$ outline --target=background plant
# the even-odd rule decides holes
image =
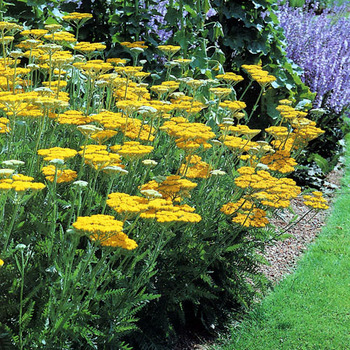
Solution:
[[[302,164],[306,166],[313,163],[319,169],[317,177],[332,170],[337,161],[342,148],[338,142],[343,136],[346,125],[343,121],[343,117],[347,115],[349,106],[349,91],[348,82],[350,53],[348,46],[347,37],[349,30],[349,22],[347,18],[347,5],[340,6],[330,5],[327,9],[321,5],[309,1],[302,7],[294,8],[287,3],[279,7],[278,17],[285,32],[287,43],[287,56],[303,69],[302,79],[316,95],[313,105],[316,108],[324,108],[324,114],[317,117],[317,110],[315,114],[320,126],[327,132],[318,140],[309,145]],[[301,182],[306,177],[313,178],[311,174],[307,175],[304,168],[301,172]],[[327,162],[331,165],[328,167],[322,166]],[[317,186],[322,185],[322,181],[319,185],[310,179]],[[325,142],[330,147],[323,147]],[[343,39],[337,41],[339,37]]]

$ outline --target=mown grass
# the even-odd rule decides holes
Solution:
[[[346,168],[342,183],[342,189],[334,204],[332,212],[322,232],[300,262],[295,273],[285,278],[263,302],[250,312],[244,321],[232,327],[230,331],[232,336],[211,349],[215,350],[240,350],[247,349],[251,350],[286,349],[295,350],[324,349],[331,350],[350,349],[350,217],[349,213],[350,203],[350,135],[348,134],[346,139],[348,147],[346,154]]]

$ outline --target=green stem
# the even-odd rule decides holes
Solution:
[[[250,81],[246,88],[242,94],[239,99],[239,101],[243,101],[242,100],[248,90],[251,86],[253,82],[253,80],[250,80]]]
[[[101,214],[104,214],[106,207],[106,202],[108,198],[108,194],[109,195],[114,182],[114,178],[111,180],[110,180],[108,185],[106,195],[104,201],[104,203],[102,209]]]
[[[19,315],[19,346],[20,350],[23,350],[23,331],[22,327],[23,307],[23,301],[24,283],[25,265],[26,265],[24,261],[23,250],[21,250],[21,264],[18,264],[19,270],[21,277],[20,292],[20,296]],[[16,256],[16,260],[17,262],[17,258]]]
[[[5,237],[5,242],[3,250],[3,254],[6,251],[9,241],[14,225],[15,221],[16,221],[18,212],[20,207],[20,202],[21,201],[17,200],[15,207],[10,224],[6,230],[6,235],[5,233],[6,239]]]
[[[257,108],[259,102],[262,95],[265,90],[265,89],[266,88],[262,87],[258,97],[256,101],[248,118],[247,122],[249,122],[254,113]]]

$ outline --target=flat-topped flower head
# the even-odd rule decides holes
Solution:
[[[121,145],[117,145],[109,147],[113,151],[126,158],[132,159],[136,159],[141,158],[149,154],[153,151],[154,147],[152,146],[143,145],[136,141],[128,141],[123,143],[125,144]]]
[[[77,172],[69,169],[63,169],[65,170],[57,169],[54,165],[50,165],[42,168],[42,171],[45,176],[46,180],[53,182],[55,181],[55,175],[56,177],[56,182],[59,183],[65,183],[70,182],[76,179],[77,177]]]
[[[245,79],[240,75],[238,75],[232,72],[228,72],[224,74],[220,74],[215,77],[218,79],[220,79],[225,81],[233,85],[237,84],[237,83],[242,81]]]
[[[136,214],[141,212],[147,210],[148,206],[147,205],[148,202],[146,198],[137,196],[132,196],[126,193],[116,192],[117,193],[112,193],[108,195],[107,205],[109,206],[119,214],[125,214],[126,216],[130,214]]]
[[[89,13],[83,13],[73,12],[69,14],[62,17],[63,20],[76,23],[82,24],[82,22],[85,22],[90,19],[93,18],[93,15]]]
[[[215,95],[221,99],[230,95],[233,90],[231,88],[214,87],[209,89],[209,91],[213,93]]]
[[[38,155],[43,156],[45,161],[50,161],[54,159],[60,159],[65,160],[74,157],[78,153],[75,149],[56,147],[52,147],[54,148],[46,149],[42,149],[38,150]]]
[[[122,232],[123,226],[123,222],[115,219],[114,217],[109,215],[98,214],[94,215],[85,217],[78,217],[76,222],[72,225],[77,231],[77,232],[84,235],[89,235],[89,238],[93,241],[95,241],[103,246],[116,247],[120,247],[128,250],[132,250],[137,247],[137,243],[133,240],[129,238],[126,234]]]
[[[34,192],[42,190],[46,187],[43,183],[35,182],[33,177],[28,176],[21,174],[14,174],[11,179],[9,178],[1,180],[0,181],[0,191],[7,191],[14,190],[19,195],[23,195],[27,193],[29,191]]]
[[[323,196],[322,192],[318,191],[314,191],[311,195],[305,195],[303,196],[304,202],[305,205],[313,209],[327,209],[330,207],[327,205],[327,201]]]

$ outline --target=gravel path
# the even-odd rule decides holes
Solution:
[[[320,232],[331,209],[319,211],[316,215],[312,212],[308,214],[309,209],[303,203],[303,198],[297,198],[292,201],[291,206],[295,214],[293,214],[287,210],[281,211],[272,221],[273,224],[282,229],[286,227],[286,223],[296,214],[299,218],[307,214],[302,220],[296,223],[287,233],[293,236],[282,241],[276,241],[267,247],[264,255],[270,265],[266,266],[262,266],[261,270],[273,283],[277,283],[285,276],[293,272],[300,257],[307,248],[310,243],[312,243]],[[327,187],[325,188],[330,195],[324,197],[329,200],[330,207],[334,194],[334,190],[340,187],[340,182],[343,172],[341,168],[337,166],[327,177],[326,181]]]

